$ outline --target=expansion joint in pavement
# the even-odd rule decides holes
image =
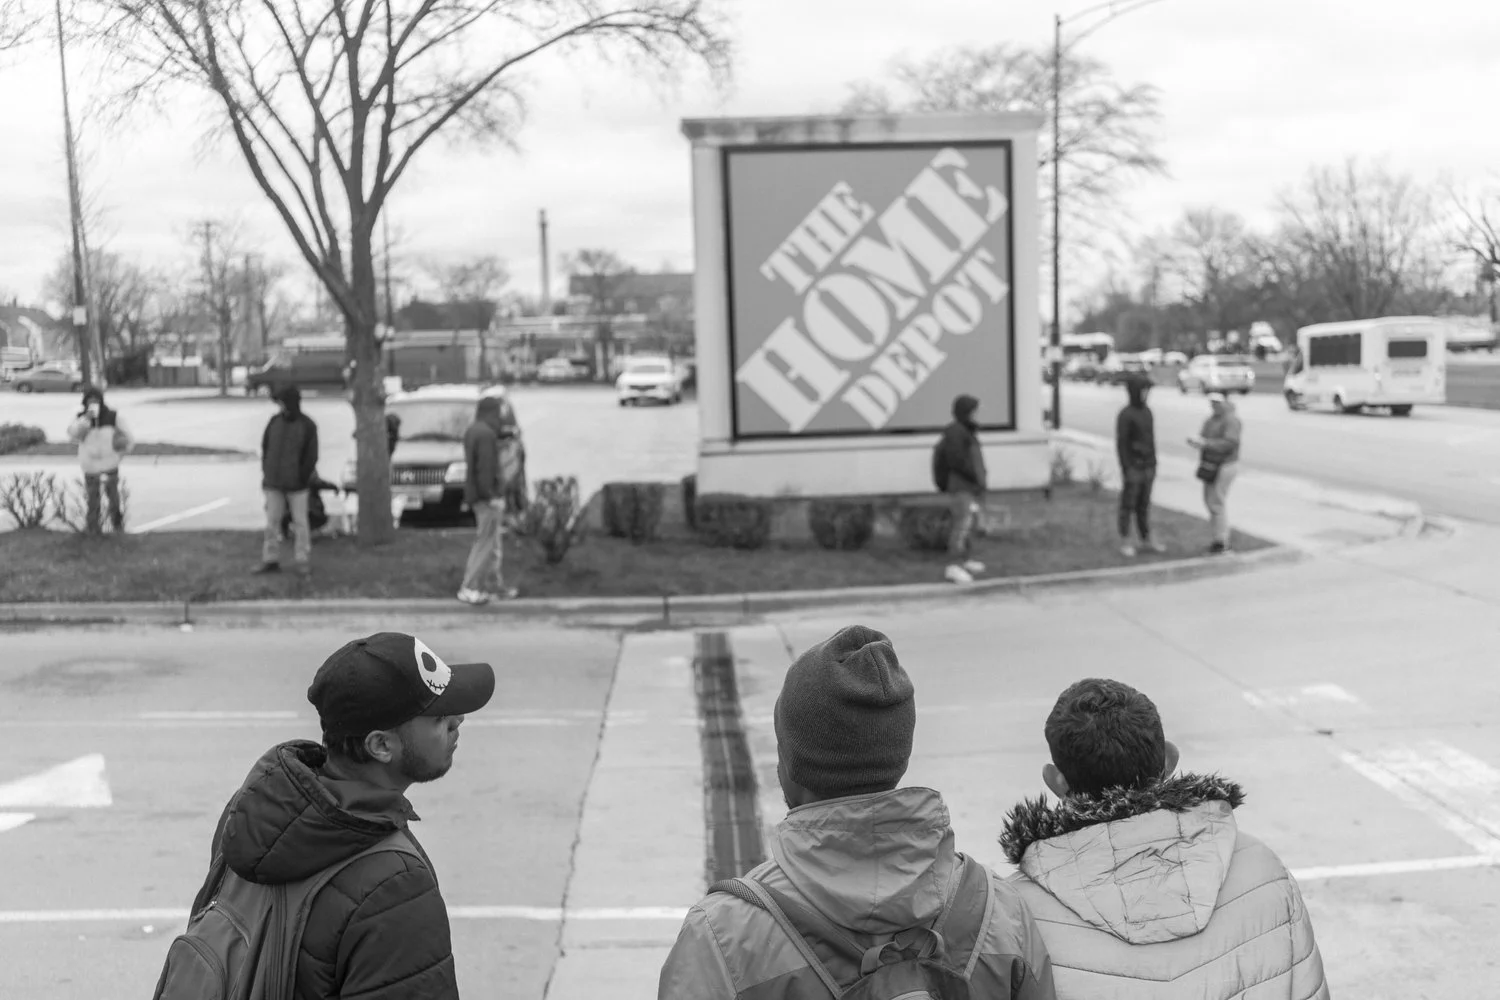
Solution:
[[[728,634],[721,630],[696,634],[693,665],[703,761],[707,839],[706,871],[708,883],[744,875],[765,859],[757,801],[757,781],[744,728],[736,677],[736,667]]]

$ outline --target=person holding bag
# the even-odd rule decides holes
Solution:
[[[86,530],[94,535],[102,531],[101,488],[107,500],[110,524],[116,533],[124,532],[124,510],[120,490],[119,469],[122,457],[133,447],[133,439],[116,411],[106,405],[102,389],[91,386],[82,393],[82,408],[69,428],[69,439],[79,445],[78,455],[86,489]]]
[[[1212,538],[1209,554],[1222,554],[1230,551],[1231,529],[1227,513],[1227,494],[1237,474],[1242,426],[1233,406],[1224,393],[1215,392],[1208,395],[1213,412],[1203,426],[1198,437],[1189,438],[1187,443],[1200,452],[1200,462],[1196,475],[1204,484],[1204,503],[1209,515]]]

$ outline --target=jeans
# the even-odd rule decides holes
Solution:
[[[1144,542],[1150,541],[1150,514],[1151,498],[1156,468],[1127,468],[1122,469],[1122,485],[1119,498],[1118,525],[1120,538],[1129,538],[1132,519],[1136,525],[1140,540]]]
[[[476,520],[476,535],[468,558],[462,589],[495,594],[503,589],[503,575],[504,501],[491,501],[477,501],[472,505]]]
[[[266,522],[264,537],[262,562],[269,564],[279,564],[282,538],[282,523],[289,510],[291,515],[294,546],[294,559],[299,566],[307,566],[310,561],[311,535],[308,510],[309,490],[291,491],[264,489]]]
[[[950,495],[952,522],[948,545],[949,554],[959,559],[967,559],[971,549],[971,538],[978,519],[980,499],[978,495],[966,492],[955,492]]]
[[[118,533],[123,531],[124,516],[119,489],[119,470],[113,470],[104,472],[84,475],[87,499],[86,528],[89,533],[98,533],[102,530],[101,517],[101,484],[108,501],[110,521],[114,531]]]
[[[1231,528],[1227,512],[1227,495],[1237,472],[1237,463],[1231,462],[1220,466],[1217,476],[1213,482],[1204,484],[1204,504],[1210,516],[1210,524],[1213,541],[1227,548],[1231,537]]]

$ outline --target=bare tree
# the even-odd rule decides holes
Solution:
[[[101,248],[91,248],[84,268],[88,287],[88,297],[99,326],[101,345],[106,355],[118,358],[134,352],[143,346],[143,321],[157,288],[154,278],[147,270],[117,253]],[[74,291],[74,260],[70,251],[62,255],[51,273],[44,279],[43,295],[50,303],[72,303]]]
[[[1301,189],[1280,197],[1282,225],[1277,241],[1281,245],[1281,258],[1294,257],[1300,270],[1320,288],[1327,319],[1359,319],[1385,315],[1402,302],[1404,293],[1413,293],[1436,280],[1443,270],[1432,199],[1410,175],[1393,174],[1381,166],[1362,168],[1353,157],[1338,168],[1316,168],[1309,173]]]
[[[489,380],[492,376],[489,355],[489,333],[498,309],[499,297],[510,279],[509,269],[498,256],[486,255],[453,262],[428,262],[426,269],[431,277],[435,280],[444,299],[451,303],[463,303],[476,306],[480,315],[477,332],[479,347],[479,368],[482,378]]]
[[[1497,306],[1497,285],[1500,281],[1500,192],[1492,188],[1474,193],[1465,193],[1449,187],[1449,200],[1459,218],[1452,228],[1452,245],[1457,252],[1473,261],[1477,267],[1479,284],[1484,288],[1491,324],[1500,323],[1500,311]]]
[[[1071,236],[1066,246],[1100,250],[1096,238],[1119,213],[1119,195],[1131,177],[1166,174],[1165,161],[1156,153],[1156,128],[1161,119],[1159,91],[1148,85],[1127,86],[1114,79],[1105,62],[1064,51],[1061,64],[1059,124],[1064,223]],[[851,95],[842,108],[845,113],[890,113],[900,111],[996,112],[1023,107],[1047,112],[1039,147],[1039,174],[1044,214],[1052,209],[1052,86],[1055,62],[1051,46],[1041,50],[1003,42],[989,47],[959,47],[938,52],[926,59],[899,59],[890,64],[890,83],[861,82],[851,86]]]
[[[221,397],[228,394],[231,368],[234,360],[233,335],[237,306],[243,309],[244,274],[237,266],[241,242],[238,229],[223,222],[211,219],[202,221],[193,228],[193,238],[197,245],[198,278],[196,284],[196,295],[199,308],[212,324],[217,336],[216,362]]]
[[[1255,239],[1240,216],[1210,207],[1188,209],[1168,233],[1148,243],[1146,256],[1157,261],[1170,274],[1183,302],[1196,313],[1205,332],[1247,328],[1256,318],[1261,299],[1259,263]]]
[[[606,53],[621,52],[669,75],[685,56],[697,57],[718,75],[728,72],[729,50],[711,0],[126,0],[85,0],[97,17],[93,27],[120,60],[124,99],[155,96],[166,83],[185,84],[207,95],[253,176],[343,316],[349,358],[354,364],[360,544],[382,544],[394,535],[388,512],[389,481],[374,245],[379,214],[420,153],[439,135],[514,141],[524,107],[517,72],[538,54],[573,51],[590,42]]]
[[[0,0],[0,53],[16,48],[28,42],[43,22],[43,16],[35,3],[28,3],[21,0]]]
[[[588,300],[588,312],[595,320],[595,338],[602,369],[596,373],[596,378],[607,379],[613,341],[613,317],[621,312],[620,291],[625,279],[635,273],[616,252],[605,249],[593,248],[562,255],[561,263],[562,271],[580,283]]]

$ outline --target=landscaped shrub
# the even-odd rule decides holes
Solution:
[[[667,484],[651,482],[606,483],[603,490],[603,521],[606,531],[613,537],[630,539],[636,545],[655,539],[661,521]]]
[[[771,503],[768,499],[729,494],[707,494],[696,498],[696,529],[706,543],[713,546],[725,546],[743,549],[756,549],[764,546],[770,536],[773,512]]]
[[[1050,466],[1050,483],[1054,486],[1064,486],[1075,482],[1075,466],[1071,455],[1066,451],[1060,448],[1052,450]]]
[[[65,504],[65,491],[53,474],[38,471],[14,474],[0,481],[0,510],[9,516],[17,528],[24,529],[42,528],[57,516],[60,505]]]
[[[696,529],[696,503],[697,491],[696,474],[689,474],[681,480],[682,499],[684,515],[687,526],[691,529]]]
[[[808,506],[808,522],[813,536],[821,547],[832,550],[856,550],[863,547],[873,535],[875,523],[875,506],[871,503],[825,500],[814,500]]]
[[[40,427],[13,423],[0,424],[0,454],[15,453],[46,442],[46,434]]]
[[[910,548],[923,551],[946,551],[952,529],[952,511],[946,506],[924,504],[902,507],[898,521],[898,534]]]
[[[523,533],[537,545],[548,563],[560,563],[572,545],[583,537],[585,525],[583,504],[580,499],[578,483],[576,477],[555,477],[538,481],[535,485],[535,493],[522,518]]]
[[[55,502],[52,520],[65,526],[77,533],[87,533],[89,528],[87,521],[87,482],[81,477],[65,488],[59,488]],[[126,480],[121,478],[118,484],[122,521],[128,522],[130,494]],[[100,532],[112,526],[110,522],[107,496],[101,483],[100,492]]]

